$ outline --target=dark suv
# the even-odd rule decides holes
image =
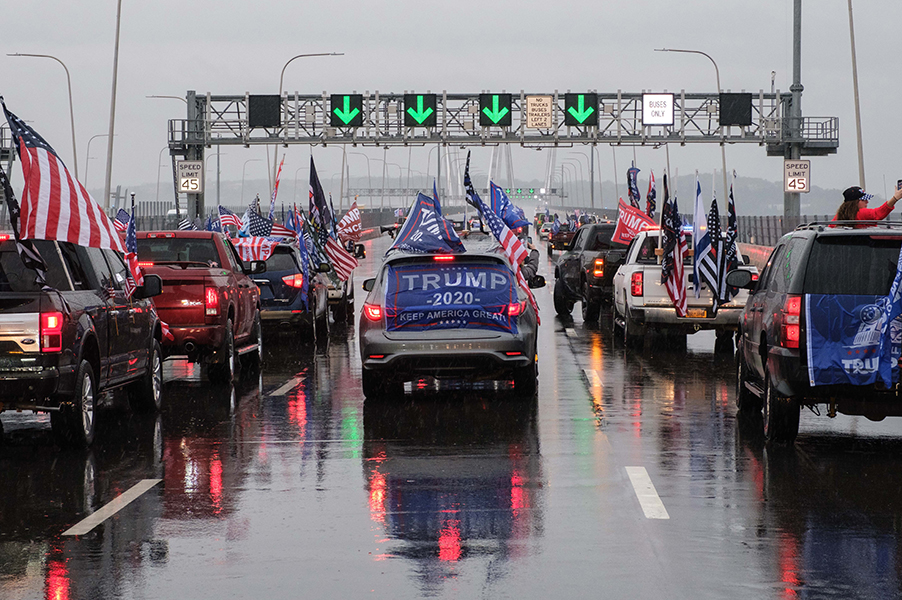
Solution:
[[[95,430],[95,406],[101,393],[126,386],[134,408],[153,410],[160,408],[162,385],[161,325],[149,297],[160,294],[162,286],[159,276],[147,275],[144,283],[128,300],[124,290],[128,267],[117,252],[52,241],[35,241],[34,245],[48,266],[47,282],[56,292],[43,289],[35,283],[35,272],[25,268],[17,253],[15,241],[8,235],[0,244],[0,410],[23,410],[49,412],[54,433],[59,440],[71,445],[84,446],[92,443]]]
[[[608,251],[613,249],[611,240],[616,227],[615,223],[601,223],[581,226],[555,265],[554,307],[560,316],[570,315],[575,302],[580,301],[582,305],[582,316],[586,323],[598,321],[600,309],[603,303],[612,303],[613,277],[619,264],[608,264]]]
[[[902,240],[902,228],[885,223],[875,223],[865,228],[860,223],[814,223],[801,226],[781,239],[772,252],[758,281],[753,282],[748,271],[732,271],[726,280],[729,284],[750,289],[750,295],[739,324],[737,360],[737,403],[741,415],[749,416],[763,410],[763,430],[767,440],[791,442],[797,437],[801,407],[827,404],[829,417],[839,413],[864,416],[876,420],[892,415],[902,415],[902,402],[895,387],[888,389],[881,384],[853,385],[844,380],[844,363],[856,363],[865,351],[858,341],[874,336],[848,331],[848,324],[838,318],[822,319],[820,313],[809,312],[809,308],[825,296],[838,303],[861,304],[857,311],[844,311],[850,314],[881,316],[879,307],[889,292],[894,278]],[[837,376],[817,381],[808,359],[810,350],[819,369],[823,361],[825,343],[808,321],[814,314],[827,325],[829,338],[840,340],[851,335],[856,341],[838,346],[851,360],[838,362]]]

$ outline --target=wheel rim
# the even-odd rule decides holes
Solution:
[[[93,387],[90,375],[86,372],[82,382],[81,399],[81,416],[83,431],[86,435],[86,437],[90,435],[93,430],[94,414],[94,396]]]
[[[772,411],[773,393],[772,387],[769,382],[766,381],[766,385],[765,398],[762,409],[763,413],[763,427],[765,438],[771,438],[771,425],[769,422],[769,418]]]
[[[159,407],[160,403],[162,384],[162,361],[159,352],[154,350],[152,361],[152,390],[154,403]]]
[[[235,367],[234,338],[230,328],[227,333],[228,337],[228,357],[227,359],[228,371],[231,379],[234,377]]]

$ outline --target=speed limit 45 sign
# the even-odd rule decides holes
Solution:
[[[810,191],[810,160],[800,160],[784,159],[784,192],[806,193]]]
[[[178,190],[182,193],[203,193],[204,181],[204,161],[182,160],[177,162]]]

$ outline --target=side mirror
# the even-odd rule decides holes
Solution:
[[[266,272],[266,262],[261,260],[253,260],[245,263],[244,270],[245,274],[250,275],[256,275],[261,274]]]
[[[364,244],[355,244],[355,252],[354,254],[355,258],[363,259],[366,258],[366,250]]]
[[[623,263],[625,256],[623,251],[615,251],[608,251],[604,256],[606,264],[610,264]]]
[[[531,278],[527,281],[529,289],[536,289],[541,288],[546,286],[546,282],[544,276],[540,275],[536,275]]]
[[[365,291],[369,292],[374,288],[375,284],[375,278],[369,278],[365,280],[364,280],[362,285],[362,289]]]
[[[319,273],[326,273],[330,272],[333,268],[328,264],[330,263],[320,263],[317,268],[316,271]]]
[[[729,272],[726,277],[726,282],[728,286],[747,289],[751,289],[753,285],[752,273],[747,270],[741,269],[737,269]]]
[[[747,265],[751,263],[749,255],[745,254],[743,254],[741,255],[743,263]]]
[[[139,299],[150,298],[160,295],[162,292],[162,280],[159,275],[151,274],[144,274],[144,285],[137,287],[134,293],[134,296]]]

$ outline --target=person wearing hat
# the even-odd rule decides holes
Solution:
[[[874,196],[866,193],[860,187],[854,186],[846,189],[843,193],[844,201],[839,208],[833,220],[841,221],[854,220],[881,220],[888,216],[896,204],[902,197],[902,190],[897,190],[892,197],[879,207],[871,209],[867,207],[868,202]]]

